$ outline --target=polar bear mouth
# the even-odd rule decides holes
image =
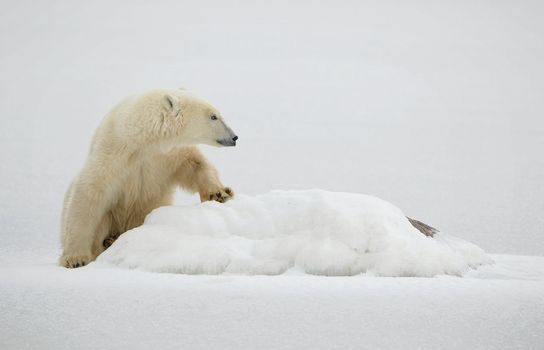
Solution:
[[[236,146],[236,140],[239,138],[236,136],[231,139],[220,139],[216,140],[216,142],[223,146]]]

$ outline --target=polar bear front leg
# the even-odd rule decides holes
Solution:
[[[218,170],[213,166],[196,147],[185,150],[183,154],[184,160],[178,169],[175,176],[180,186],[189,191],[199,193],[201,201],[217,201],[222,203],[234,196],[234,191],[229,187],[224,186],[219,179]]]
[[[87,183],[73,184],[75,185],[70,202],[65,209],[66,210],[63,228],[62,241],[62,254],[59,260],[59,265],[69,268],[75,268],[84,266],[96,258],[96,254],[93,250],[93,246],[101,220],[104,216],[106,205],[106,197],[104,191]]]

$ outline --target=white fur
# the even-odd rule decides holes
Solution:
[[[142,224],[145,217],[154,208],[170,204],[175,190],[178,185],[191,192],[198,192],[202,201],[213,200],[223,201],[232,195],[232,191],[220,182],[216,169],[211,165],[194,145],[203,144],[219,146],[218,140],[232,139],[235,135],[224,122],[219,112],[209,104],[184,90],[155,90],[140,96],[127,98],[109,112],[96,131],[86,163],[67,191],[65,198],[61,226],[61,242],[63,251],[58,264],[68,267],[82,266],[95,259],[105,248],[103,242],[109,237],[115,238],[127,230]],[[216,116],[216,120],[211,119],[212,114]]]

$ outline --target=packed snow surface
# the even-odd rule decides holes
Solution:
[[[290,269],[311,274],[343,276],[364,273],[385,276],[414,276],[427,277],[442,274],[461,275],[470,269],[491,262],[482,249],[470,243],[443,233],[438,233],[432,238],[425,236],[411,225],[401,210],[386,201],[368,195],[330,192],[319,190],[301,191],[273,191],[266,194],[254,196],[239,195],[226,203],[208,202],[191,206],[163,207],[155,210],[147,217],[143,225],[122,235],[117,242],[98,258],[98,262],[149,271],[191,274],[281,274]]]

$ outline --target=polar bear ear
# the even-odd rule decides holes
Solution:
[[[164,100],[163,102],[166,108],[172,115],[176,116],[176,117],[180,115],[180,111],[179,102],[177,98],[176,97],[169,94],[164,95]]]

